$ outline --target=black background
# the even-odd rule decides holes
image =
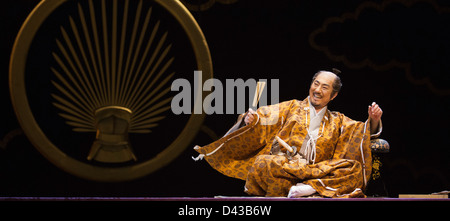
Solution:
[[[311,78],[317,70],[337,68],[342,71],[341,77],[344,86],[336,99],[329,105],[329,109],[341,112],[353,119],[363,121],[367,118],[367,107],[375,100],[383,110],[383,132],[381,137],[390,143],[391,151],[383,156],[382,174],[388,195],[393,198],[402,193],[430,193],[449,189],[450,131],[449,127],[450,93],[450,45],[447,38],[450,34],[450,4],[443,1],[416,1],[410,4],[399,1],[371,1],[372,7],[366,1],[293,1],[239,0],[231,4],[216,3],[206,11],[192,11],[204,33],[210,48],[215,77],[224,83],[226,79],[280,79],[280,100],[303,99],[307,96]],[[213,139],[203,131],[199,132],[194,140],[182,154],[167,166],[138,180],[115,183],[105,183],[85,180],[64,172],[49,162],[33,147],[23,133],[9,139],[8,134],[20,127],[11,104],[8,86],[8,66],[13,43],[20,27],[38,1],[25,0],[13,1],[4,1],[1,9],[0,72],[0,100],[3,107],[0,124],[0,136],[3,140],[0,147],[0,196],[188,196],[245,195],[243,188],[244,182],[224,176],[211,168],[205,161],[194,162],[190,157],[198,154],[189,147],[211,143]],[[223,135],[234,122],[238,115],[208,115],[203,124],[219,136]],[[322,34],[310,41],[311,34],[322,27],[332,17],[343,18],[338,22],[331,22]],[[389,65],[393,61],[404,64],[411,68]],[[360,12],[356,19],[346,18],[345,14],[354,14]],[[319,51],[317,46],[327,49]],[[378,194],[387,194],[383,190]]]

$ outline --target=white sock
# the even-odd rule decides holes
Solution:
[[[301,183],[299,183],[296,185],[291,187],[288,196],[290,198],[295,198],[297,197],[308,196],[313,194],[317,191],[309,185]]]

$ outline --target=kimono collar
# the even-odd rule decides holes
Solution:
[[[315,109],[310,103],[310,97],[308,96],[307,98],[303,100],[303,101],[305,105],[303,108],[306,112],[309,109],[310,114],[314,117],[315,116],[320,115],[320,118],[325,118],[325,120],[328,120],[330,113],[328,112],[331,112],[327,109],[327,105],[318,112]]]
[[[327,111],[327,106],[323,107],[322,109],[317,112],[314,106],[312,105],[311,104],[309,95],[307,98],[310,110],[310,113],[312,117],[316,117],[317,116],[321,118],[323,118],[324,115]]]

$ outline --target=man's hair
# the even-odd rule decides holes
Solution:
[[[335,74],[336,76],[332,86],[333,87],[333,91],[331,95],[332,96],[333,96],[341,90],[342,84],[341,80],[339,76],[339,75],[341,72],[341,71],[333,67],[331,72]],[[322,72],[327,72],[323,70],[320,70],[313,76],[311,84],[312,83],[313,83],[317,76]],[[328,72],[330,72],[329,70]]]

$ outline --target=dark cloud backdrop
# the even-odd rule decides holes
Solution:
[[[450,95],[450,42],[446,39],[450,39],[450,8],[440,5],[433,1],[383,1],[382,3],[364,2],[352,12],[345,13],[338,17],[328,18],[320,29],[315,30],[311,35],[311,42],[314,48],[322,51],[334,60],[342,61],[348,66],[356,68],[368,66],[376,70],[383,70],[394,67],[404,68],[408,79],[415,84],[424,84],[433,92],[440,95]]]

